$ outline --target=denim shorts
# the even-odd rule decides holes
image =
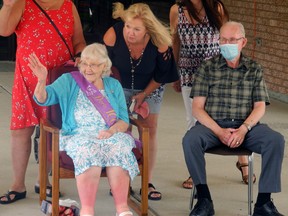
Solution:
[[[160,111],[161,106],[163,98],[164,93],[164,89],[165,89],[164,85],[161,85],[160,87],[155,90],[145,98],[145,100],[148,104],[149,106],[149,110],[151,114],[158,114]],[[129,104],[130,106],[132,96],[133,96],[142,91],[144,90],[137,90],[127,89],[123,88],[127,105],[129,108]]]

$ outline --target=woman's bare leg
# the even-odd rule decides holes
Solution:
[[[78,192],[81,204],[81,208],[80,215],[94,215],[94,205],[95,205],[98,188],[101,173],[102,169],[101,167],[91,167],[83,173],[77,176],[76,175],[76,180]]]
[[[130,178],[127,171],[124,170],[120,167],[106,167],[106,170],[111,190],[113,195],[115,206],[118,215],[119,214],[123,212],[128,211],[129,211],[128,202],[127,204],[128,195],[128,191],[130,180]]]
[[[34,131],[34,127],[29,127],[23,129],[11,130],[11,149],[12,167],[13,175],[12,184],[10,190],[13,191],[22,192],[26,191],[25,181],[25,177],[29,159],[31,152],[31,137]],[[4,196],[1,200],[5,201],[7,200]],[[10,198],[13,199],[15,195],[10,195]]]

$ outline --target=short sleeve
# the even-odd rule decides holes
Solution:
[[[175,60],[173,54],[172,49],[169,47],[166,52],[162,53],[158,52],[157,57],[157,64],[155,70],[154,76],[154,80],[159,83],[169,83],[177,81],[179,78],[179,77]]]
[[[209,82],[208,80],[209,78],[206,73],[209,69],[206,65],[206,64],[204,61],[198,68],[195,73],[194,75],[194,79],[190,95],[191,98],[198,96],[202,96],[206,97],[208,96],[209,88]]]

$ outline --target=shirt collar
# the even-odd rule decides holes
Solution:
[[[248,65],[249,59],[242,53],[241,53],[239,65],[237,68],[242,68],[243,66],[246,70],[249,66]],[[227,63],[224,57],[220,54],[218,64],[219,64],[219,68],[226,67],[228,67]]]

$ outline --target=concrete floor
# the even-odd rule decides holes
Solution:
[[[187,178],[188,174],[183,156],[181,141],[186,129],[185,114],[181,95],[174,92],[170,86],[167,86],[159,121],[159,146],[157,164],[155,170],[153,183],[162,193],[163,197],[161,201],[149,201],[150,211],[149,215],[174,216],[189,215],[189,207],[190,191],[181,187],[183,180]],[[239,171],[235,168],[236,157],[225,157],[211,155],[207,154],[207,171],[209,184],[213,199],[216,215],[221,216],[238,216],[247,215],[247,186],[241,183],[241,176]],[[11,183],[11,178],[10,135],[9,127],[11,103],[11,89],[13,77],[13,63],[9,62],[0,62],[0,137],[1,141],[0,162],[1,166],[0,179],[0,194],[4,193],[8,190]],[[34,193],[34,186],[37,176],[38,167],[32,152],[26,177],[27,198],[10,205],[0,205],[0,216],[29,216],[39,216],[44,215],[40,210],[37,194]],[[267,112],[262,122],[266,122],[274,129],[284,134],[286,140],[288,140],[288,104],[282,103],[273,98],[271,105],[267,107]],[[107,183],[107,179],[103,178],[101,181],[96,203],[95,207],[97,216],[110,216],[115,215],[115,211],[112,197],[108,195],[109,187]],[[282,173],[282,193],[272,194],[275,204],[280,212],[285,215],[288,215],[287,199],[288,193],[288,168],[287,149],[286,147]],[[79,201],[76,189],[75,180],[61,180],[61,191],[64,196],[62,199],[72,199]],[[256,199],[261,160],[259,155],[254,155],[254,171],[257,177],[257,181],[254,185],[254,200]],[[140,179],[138,176],[132,184],[137,196],[139,195],[140,183]]]

